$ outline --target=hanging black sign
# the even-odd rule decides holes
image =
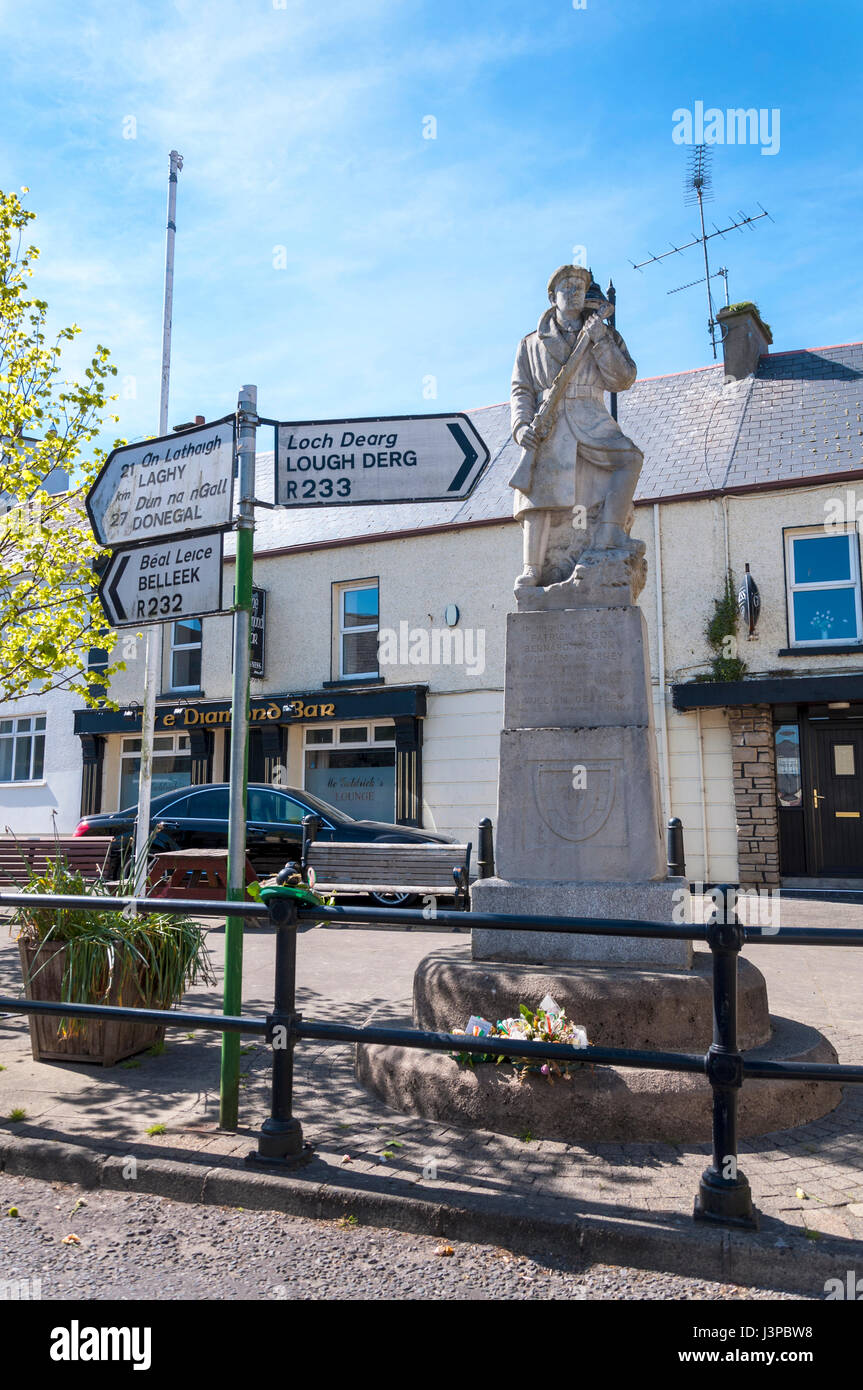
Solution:
[[[253,586],[252,593],[250,670],[251,675],[259,678],[264,676],[265,672],[266,603],[267,591]]]
[[[738,607],[742,621],[750,636],[754,633],[760,613],[761,601],[758,588],[749,571],[749,565],[746,563],[744,579],[738,593]]]

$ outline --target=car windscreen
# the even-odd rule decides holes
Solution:
[[[184,787],[172,789],[171,791],[162,793],[157,797],[152,798],[151,805],[151,818],[165,810],[169,805],[173,805],[181,796],[187,793],[188,789]],[[133,803],[112,814],[137,817],[138,809],[137,803]]]
[[[356,818],[324,801],[308,791],[303,789],[296,794],[317,811],[331,819],[343,822],[353,822]]]

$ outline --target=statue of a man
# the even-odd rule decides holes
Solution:
[[[547,284],[550,307],[542,315],[537,329],[522,340],[517,351],[511,386],[511,434],[525,452],[509,483],[515,488],[514,515],[523,525],[524,567],[516,589],[547,584],[546,559],[553,520],[598,511],[597,525],[587,544],[593,553],[627,547],[631,506],[644,455],[625,435],[605,407],[604,391],[619,392],[629,388],[636,378],[636,367],[620,334],[603,321],[613,308],[592,283],[592,272],[578,265],[558,267]]]

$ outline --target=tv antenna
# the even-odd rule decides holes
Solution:
[[[671,250],[650,257],[639,263],[631,263],[634,269],[641,271],[644,266],[661,261],[674,254],[679,254],[694,246],[701,246],[704,260],[705,276],[666,292],[673,294],[700,284],[706,284],[708,311],[708,327],[714,359],[717,359],[716,329],[718,325],[710,284],[711,279],[722,277],[725,283],[725,305],[729,304],[727,267],[721,267],[715,272],[710,271],[707,242],[717,236],[723,237],[732,230],[752,229],[754,223],[765,217],[774,220],[759,202],[760,213],[748,215],[741,211],[737,216],[729,218],[729,225],[721,229],[712,223],[714,230],[708,233],[705,226],[704,204],[713,200],[711,166],[712,151],[704,144],[698,144],[690,151],[685,188],[684,204],[698,206],[701,232],[680,246],[671,243]]]

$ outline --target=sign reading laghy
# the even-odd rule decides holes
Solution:
[[[236,421],[232,415],[206,425],[112,450],[85,501],[95,536],[103,546],[118,548],[151,540],[229,527],[232,521]]]
[[[469,496],[489,461],[489,451],[467,414],[450,414],[332,420],[319,422],[280,423],[277,428],[275,505],[289,507],[360,505],[407,502],[459,500]]]

